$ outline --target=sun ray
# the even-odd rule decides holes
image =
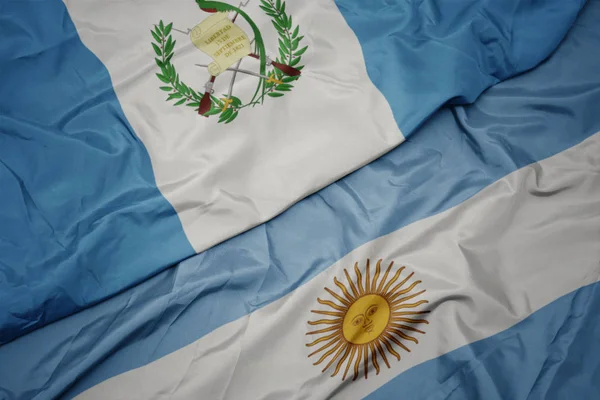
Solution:
[[[380,338],[380,339],[386,347],[389,352],[396,357],[399,362],[401,360],[401,356],[394,350],[392,346],[387,339],[383,338]]]
[[[400,347],[404,349],[405,351],[410,352],[410,349],[403,344],[397,339],[391,335],[387,333],[383,335],[385,336],[384,337],[390,340]]]
[[[324,291],[332,297],[316,298],[318,304],[325,306],[326,310],[309,310],[313,313],[330,317],[308,321],[308,325],[315,326],[314,330],[307,329],[306,335],[315,335],[305,347],[313,347],[308,357],[316,356],[313,365],[328,364],[322,369],[323,373],[331,367],[333,371],[331,377],[341,375],[342,381],[351,376],[353,381],[362,376],[367,380],[370,362],[378,375],[382,369],[378,355],[388,368],[392,368],[388,356],[392,355],[400,361],[402,351],[411,351],[407,346],[407,342],[420,343],[414,335],[426,333],[421,326],[411,324],[430,324],[423,316],[431,311],[417,308],[429,301],[416,299],[427,291],[415,289],[422,282],[418,280],[411,281],[414,275],[413,271],[401,280],[405,265],[393,270],[394,261],[391,261],[386,271],[382,274],[382,259],[378,260],[372,272],[370,259],[367,259],[363,270],[359,266],[359,262],[355,263],[353,278],[347,269],[343,270],[347,283],[343,283],[334,276],[333,281],[336,286],[333,290],[325,286]],[[407,303],[413,299],[414,303]]]
[[[342,341],[337,341],[337,344],[331,349],[324,353],[321,357],[317,362],[313,363],[313,365],[318,365],[323,361],[329,356],[336,351],[339,347],[343,345],[345,343]],[[322,347],[322,348],[315,352],[311,353],[311,355],[316,353],[325,347]],[[336,341],[335,340],[330,343],[336,343]],[[330,344],[326,345],[329,346],[329,345]]]
[[[376,286],[378,278],[380,274],[381,265],[382,259],[379,259],[376,264],[376,270],[375,274],[371,283],[371,287],[370,292],[374,293],[376,290]]]
[[[354,369],[354,373],[353,380],[356,380],[359,374],[359,370],[360,364],[362,360],[363,351],[362,347],[364,346],[360,345],[362,346],[357,347],[357,358],[355,362]]]
[[[344,312],[347,310],[347,307],[343,307],[334,303],[331,301],[327,300],[323,300],[319,298],[317,298],[317,300],[319,304],[326,305],[336,310]]]
[[[394,263],[394,261],[392,261],[388,267],[377,289],[377,293],[381,294],[382,293],[382,289],[387,279],[389,273]]]
[[[386,295],[389,293],[388,290],[391,285],[397,280],[402,272],[405,268],[403,265],[402,267],[397,270],[395,274],[392,278],[385,286],[382,292],[385,296]]]
[[[370,292],[371,294],[370,273],[370,261],[368,258],[366,263],[365,282],[365,293],[369,294]]]
[[[344,373],[342,377],[342,380],[346,380],[345,379],[350,368],[352,364],[352,362],[357,350],[357,346],[352,346],[350,356],[346,364],[346,367]]]
[[[311,325],[318,325],[322,324],[329,325],[338,324],[342,322],[343,320],[342,318],[338,318],[336,319],[321,319],[314,321],[308,321],[308,324]]]
[[[375,347],[372,341],[369,345],[371,352],[371,357],[374,368],[375,366],[376,371],[376,375],[378,375],[380,372],[380,368],[377,359],[377,355]]]
[[[307,331],[306,335],[310,335],[324,333],[334,331],[338,331],[340,330],[340,326],[336,326],[338,325],[314,331],[308,332]]]
[[[321,342],[329,340],[338,335],[339,335],[339,332],[335,332],[331,334],[326,336],[321,337],[312,342],[308,344],[306,344],[307,347],[311,347]]]
[[[396,328],[392,328],[394,329],[390,329],[390,333],[396,334],[397,335],[406,340],[408,340],[413,342],[416,344],[418,344],[419,343],[417,339],[404,333],[400,330]]]
[[[344,342],[341,337],[337,336],[337,337],[332,338],[329,342],[323,345],[316,350],[311,353],[310,353],[309,357],[320,352],[329,347],[333,344],[336,343],[342,343]]]
[[[322,373],[326,371],[338,358],[341,353],[345,350],[349,349],[350,345],[347,343],[342,341],[343,345],[336,353],[322,371]]]
[[[397,316],[417,315],[426,314],[430,313],[429,309],[425,311],[412,311],[396,312],[392,312],[392,320]]]
[[[430,303],[426,300],[421,300],[415,303],[408,303],[396,305],[396,306],[391,309],[394,311],[401,309],[409,308],[413,308],[417,307],[422,304],[425,304]]]
[[[393,288],[386,292],[386,294],[391,295],[393,294],[409,280],[411,279],[414,274],[414,272],[411,272],[408,276],[399,283],[393,287]]]
[[[402,322],[420,324],[429,324],[429,321],[428,321],[424,319],[412,319],[408,318],[396,317],[397,318],[392,317],[390,320],[390,321],[395,322]]]
[[[354,269],[357,277],[357,281],[358,289],[360,296],[364,295],[365,293],[362,282],[362,275],[358,267],[358,262],[356,262],[354,266]]]
[[[414,282],[409,286],[409,287],[401,291],[397,290],[406,282],[404,281],[403,281],[394,288],[390,293],[390,301],[394,301],[394,299],[400,296],[410,292],[422,281],[418,280]]]
[[[339,312],[335,312],[318,310],[311,310],[312,313],[330,316],[340,317],[344,317],[344,313]]]
[[[355,285],[346,269],[344,269],[344,272],[349,284],[353,294],[355,298],[359,297],[359,294],[357,290]]]
[[[368,371],[369,367],[368,363],[369,359],[369,346],[367,345],[363,345],[363,351],[364,353],[363,357],[364,361],[363,363],[364,375],[365,379],[368,379]]]
[[[381,345],[381,340],[379,337],[377,340],[376,346],[384,362],[389,369],[390,367],[390,365],[388,361],[384,351]]]
[[[425,334],[425,332],[419,329],[409,326],[400,324],[392,323],[391,322],[390,326],[393,327],[406,330],[420,333]]]
[[[392,307],[396,305],[397,304],[399,304],[416,297],[420,295],[425,292],[426,292],[426,290],[422,290],[420,291],[415,293],[396,300],[394,300],[390,298],[389,300]]]
[[[336,299],[347,307],[348,307],[351,305],[350,301],[347,300],[340,296],[336,293],[329,289],[330,288],[325,287],[325,290]]]
[[[340,369],[343,364],[348,356],[351,350],[355,348],[354,346],[348,345],[347,347],[346,345],[346,350],[344,353],[344,354],[337,364],[333,374],[330,376],[332,377],[336,376]]]
[[[336,278],[334,276],[334,283],[341,289],[343,294],[345,295],[348,300],[348,301],[352,302],[356,300],[356,298],[349,293],[345,285]]]

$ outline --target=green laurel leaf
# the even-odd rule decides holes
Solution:
[[[199,107],[199,104],[201,103],[197,102],[191,102],[186,105],[189,107]]]
[[[169,79],[168,79],[164,76],[160,74],[156,73],[156,75],[162,82],[166,83],[170,83]]]
[[[172,89],[172,87],[170,86],[161,86],[160,89],[164,91],[171,91]]]
[[[166,43],[165,48],[165,53],[168,54],[172,52],[174,48],[174,46],[176,42],[172,40],[172,36],[169,36]]]
[[[170,35],[169,34],[171,31],[173,24],[174,23],[171,23],[167,25],[164,30],[164,36]]]
[[[308,46],[306,46],[301,49],[295,52],[294,55],[295,56],[299,57],[300,56],[304,54],[308,48]]]
[[[285,84],[280,84],[275,87],[276,90],[281,91],[292,91],[290,90],[294,87],[291,85],[287,84],[283,83]]]
[[[270,92],[269,91],[268,96],[276,98],[278,97],[282,97],[284,95],[283,93],[275,92]]]
[[[178,101],[178,102],[173,105],[176,106],[177,106],[182,104],[186,102],[187,99],[184,98]]]
[[[234,96],[229,97],[233,100],[232,105],[237,108],[238,107],[242,105],[242,100],[235,96]]]
[[[299,32],[299,27],[300,29],[299,24],[295,29],[292,35],[293,38],[296,38],[298,36]]]
[[[279,26],[275,20],[273,20],[271,21],[273,25],[278,32],[283,35],[284,33],[284,32],[283,28]]]
[[[159,46],[154,43],[152,43],[152,45],[156,54],[158,55],[156,56],[162,56],[162,52]]]
[[[229,108],[227,109],[221,113],[220,117],[218,122],[223,122],[229,118],[233,113],[233,109],[231,108]]]
[[[206,116],[215,115],[221,113],[221,108],[215,107],[216,108],[212,108],[207,112],[202,115]]]
[[[153,37],[156,41],[160,43],[161,41],[161,40],[158,34],[156,33],[152,30],[151,29],[151,33]]]
[[[278,39],[280,47],[279,45],[280,50],[281,49],[287,54],[289,53],[289,49],[284,40],[280,39]],[[284,37],[283,39],[285,39]]]
[[[162,20],[160,20],[159,27],[160,27],[160,31],[164,33],[164,24]]]
[[[281,0],[276,0],[276,3],[275,8],[278,10],[280,10],[281,6]]]
[[[225,121],[225,124],[227,124],[233,121],[238,115],[239,111],[234,111],[231,116],[226,120],[228,121]]]
[[[300,38],[296,38],[298,39],[294,39],[291,44],[291,49],[293,50],[297,50],[299,43],[299,41],[302,39]]]
[[[182,98],[184,96],[181,93],[177,92],[170,94],[167,100],[178,99]]]

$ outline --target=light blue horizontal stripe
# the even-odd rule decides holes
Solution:
[[[277,218],[158,275],[144,283],[101,304],[44,328],[0,348],[0,387],[15,398],[31,398],[40,392],[40,398],[49,398],[64,394],[67,398],[111,376],[145,364],[186,345],[225,324],[280,298],[304,283],[361,244],[458,204],[507,174],[521,167],[569,148],[600,130],[597,106],[600,102],[600,59],[595,56],[600,40],[594,21],[600,16],[600,2],[593,2],[586,9],[573,31],[550,60],[536,70],[490,89],[473,106],[449,108],[441,111],[402,146],[375,162],[299,203]]]
[[[455,104],[471,103],[489,86],[534,67],[556,48],[576,17],[585,0],[444,0],[371,0],[367,1],[347,0],[336,0],[339,9],[360,40],[369,76],[386,98],[404,135],[408,136],[439,107],[449,101]]]
[[[417,366],[401,374],[366,398],[370,400],[386,400],[400,398],[412,399],[443,400],[483,399],[487,400],[554,399],[569,400],[600,399],[600,308],[600,284],[596,283],[585,287],[562,297],[536,312],[520,323],[498,334],[463,347]]]
[[[0,1],[0,344],[91,305],[155,274],[177,261],[195,254],[171,205],[157,189],[149,157],[144,146],[132,130],[115,95],[110,77],[104,65],[82,44],[61,0],[20,1]]]

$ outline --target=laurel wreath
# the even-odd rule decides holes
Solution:
[[[180,80],[179,75],[171,61],[174,55],[176,40],[173,39],[171,34],[173,23],[166,24],[161,20],[151,32],[154,41],[152,46],[157,56],[155,61],[161,72],[156,74],[157,78],[166,85],[159,88],[169,94],[165,101],[174,101],[173,106],[180,106],[184,105],[193,108],[198,108],[203,94],[190,87]],[[260,78],[257,90],[262,89],[261,94],[252,101],[245,103],[236,96],[224,94],[223,97],[229,99],[228,104],[211,94],[211,109],[203,115],[207,116],[218,115],[218,123],[229,123],[236,119],[241,109],[248,107],[253,107],[264,102],[266,96],[273,98],[280,98],[293,89],[292,83],[297,80],[300,76],[293,77],[287,76],[277,69],[272,68],[265,74],[273,79]],[[299,48],[304,36],[299,36],[300,27],[296,25],[294,29],[292,16],[287,14],[285,1],[279,0],[261,0],[260,8],[269,16],[274,27],[278,33],[278,56],[275,61],[302,70],[304,66],[300,65],[302,56],[309,46]]]

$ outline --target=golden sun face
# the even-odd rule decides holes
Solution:
[[[429,322],[417,316],[428,312],[413,310],[429,301],[425,300],[408,302],[424,293],[425,290],[413,291],[422,281],[418,280],[407,285],[415,273],[411,273],[396,285],[405,267],[398,268],[393,276],[388,280],[394,262],[391,262],[380,281],[382,259],[378,261],[373,279],[370,278],[370,263],[367,259],[364,281],[357,262],[354,267],[356,279],[352,279],[348,272],[344,270],[348,287],[334,277],[334,282],[341,292],[337,293],[326,287],[325,290],[334,300],[317,299],[318,303],[328,307],[328,310],[311,310],[312,313],[333,318],[323,318],[307,322],[312,326],[322,325],[326,327],[308,332],[307,335],[317,335],[316,339],[305,346],[310,347],[319,346],[308,357],[321,353],[314,365],[318,365],[329,359],[322,371],[323,373],[337,361],[332,377],[336,376],[345,364],[342,380],[345,379],[350,368],[354,363],[354,380],[358,378],[361,364],[365,380],[368,376],[369,358],[378,375],[379,371],[378,354],[389,369],[391,367],[386,354],[392,354],[398,361],[402,358],[393,345],[410,352],[404,341],[409,341],[419,344],[415,334],[426,334],[416,327]]]

